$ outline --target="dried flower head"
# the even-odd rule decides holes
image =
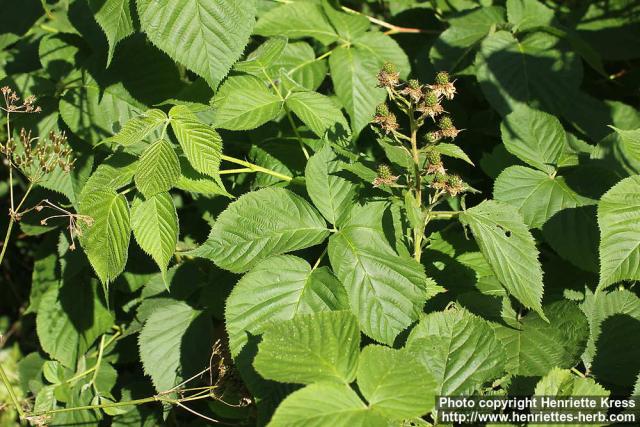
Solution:
[[[386,164],[382,164],[378,167],[377,176],[373,182],[373,187],[378,187],[382,185],[391,185],[395,184],[399,177],[393,175],[391,169]]]
[[[391,88],[395,87],[399,85],[399,79],[400,77],[396,65],[386,61],[382,68],[379,72],[377,76],[378,82],[378,87],[386,87]]]
[[[403,95],[408,96],[412,102],[416,103],[416,104],[420,102],[424,95],[422,90],[422,86],[419,81],[415,79],[412,79],[407,82],[407,84],[399,93]]]
[[[438,190],[446,190],[448,177],[445,173],[440,172],[436,173],[431,183],[431,187]]]
[[[7,86],[3,86],[0,90],[4,98],[5,103],[5,107],[0,107],[4,111],[8,113],[36,113],[41,112],[41,108],[35,105],[36,97],[31,95],[27,97],[19,104],[20,98],[14,90]]]
[[[46,175],[52,173],[56,168],[60,168],[63,172],[67,173],[71,171],[75,162],[71,149],[68,144],[66,136],[64,132],[58,133],[51,131],[47,139],[41,139],[32,137],[31,132],[22,128],[19,135],[20,145],[20,150],[17,149],[15,143],[10,140],[4,147],[3,152],[12,163],[32,182],[36,182],[42,179]]]
[[[436,74],[435,83],[432,85],[427,85],[427,87],[433,91],[439,96],[444,96],[447,100],[452,100],[457,92],[454,83],[450,81],[449,73],[442,71]]]
[[[388,107],[384,104],[380,104],[377,108],[376,113],[373,122],[379,125],[386,135],[387,134],[391,133],[399,128],[395,114],[389,111]]]

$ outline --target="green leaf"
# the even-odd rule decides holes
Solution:
[[[463,309],[451,309],[446,311],[431,313],[424,316],[411,332],[405,346],[419,356],[423,365],[432,372],[437,384],[436,394],[445,396],[456,395],[471,395],[480,389],[482,385],[499,377],[503,374],[506,355],[502,344],[498,339],[487,321],[470,313]]]
[[[215,178],[219,176],[219,169],[222,152],[222,140],[218,133],[210,127],[200,122],[190,110],[184,106],[175,106],[170,110],[169,114],[172,128],[189,162],[196,171]]]
[[[292,393],[280,404],[268,425],[270,427],[321,427],[329,425],[336,427],[387,427],[390,423],[387,419],[366,405],[350,387],[345,384],[318,383],[309,385],[302,389]]]
[[[400,73],[404,77],[409,73],[410,67],[407,56],[397,43],[391,38],[381,33],[368,32],[355,39],[352,47],[342,46],[335,49],[329,59],[332,79],[336,94],[350,117],[352,131],[357,135],[373,119],[376,106],[384,100],[386,96],[384,89],[377,87],[377,75],[383,63],[388,61],[396,64]]]
[[[316,92],[309,91],[307,92],[295,92],[286,98],[286,106],[292,110],[300,120],[302,120],[318,137],[323,138],[327,132],[339,133],[343,134],[348,132],[348,125],[342,113],[328,97]]]
[[[369,228],[354,226],[347,226],[332,236],[329,241],[329,257],[337,276],[347,289],[351,309],[358,317],[362,331],[373,339],[391,345],[398,334],[416,320],[426,300],[426,285],[427,279],[421,265],[410,257],[397,255],[379,231]]]
[[[625,130],[612,127],[616,133],[620,135],[622,143],[625,153],[630,157],[637,162],[640,162],[640,129],[629,130]]]
[[[582,81],[582,69],[578,57],[573,53],[558,49],[560,42],[559,38],[540,32],[534,32],[518,39],[508,31],[497,31],[484,39],[476,59],[477,77],[480,87],[489,103],[503,116],[507,115],[519,105],[526,104],[540,104],[545,110],[556,111],[567,104],[566,97],[576,91]],[[572,98],[571,107],[576,102]]]
[[[600,280],[598,286],[599,291],[623,280],[640,280],[640,174],[625,179],[621,181],[603,195],[598,206],[598,223],[601,231],[600,254]]]
[[[328,20],[321,6],[310,2],[295,2],[274,8],[262,15],[256,24],[254,33],[263,36],[275,36],[282,35],[292,38],[301,38],[312,37],[327,45],[337,40],[338,36]]]
[[[263,82],[256,78],[247,76],[240,78],[229,78],[221,88],[213,105],[215,110],[214,127],[232,130],[248,130],[256,128],[277,117],[282,109],[283,100],[269,89]]]
[[[215,87],[223,79],[242,53],[248,41],[254,26],[255,2],[248,2],[240,0],[230,0],[222,2],[213,2],[205,0],[194,0],[187,2],[179,0],[136,0],[142,29],[152,42],[171,57],[205,79],[210,85]]]
[[[368,18],[362,14],[346,13],[336,9],[327,1],[323,2],[324,11],[329,19],[330,22],[342,39],[350,41],[363,34],[370,28],[370,22]]]
[[[360,347],[360,333],[357,320],[352,314],[346,311],[320,313],[309,315],[299,315],[290,320],[276,323],[266,330],[258,347],[258,354],[254,361],[254,367],[265,378],[281,382],[310,384],[316,382],[329,381],[343,383],[350,383],[355,379]]]
[[[556,213],[565,209],[594,204],[594,200],[579,195],[568,186],[564,178],[560,176],[552,177],[543,172],[522,166],[510,166],[499,175],[494,184],[494,198],[499,201],[507,203],[517,208],[527,225],[532,228],[539,228]]]
[[[440,143],[435,146],[435,150],[439,152],[441,155],[454,158],[460,159],[464,161],[473,166],[475,166],[467,154],[458,146],[454,144],[450,143]]]
[[[515,31],[527,31],[541,26],[550,25],[554,18],[554,11],[537,0],[507,0],[506,6],[509,23],[513,24]]]
[[[286,37],[278,36],[267,40],[247,56],[245,60],[235,64],[234,69],[238,71],[256,75],[260,75],[270,67],[273,63],[279,59],[287,45],[288,41]]]
[[[135,239],[143,250],[152,257],[162,272],[165,273],[170,260],[174,253],[177,245],[179,225],[177,213],[171,197],[168,193],[159,193],[133,206],[131,224]]]
[[[337,47],[329,58],[332,79],[336,94],[350,117],[351,127],[356,135],[373,119],[376,106],[384,100],[386,96],[384,89],[376,87],[377,83],[376,76],[380,66],[379,61],[364,50],[348,47]]]
[[[315,60],[315,53],[312,47],[305,42],[294,42],[287,45],[279,59],[272,65],[268,72],[271,75],[278,75],[282,69],[287,71],[288,78],[293,80],[308,90],[316,90],[321,84],[325,78],[327,73],[327,69],[326,60]]]
[[[356,185],[351,181],[339,175],[342,169],[341,163],[329,144],[325,144],[325,146],[310,158],[305,169],[305,180],[308,193],[314,204],[322,214],[331,224],[339,225],[348,213],[352,203],[356,194]]]
[[[436,382],[431,374],[411,352],[406,349],[399,350],[377,345],[369,345],[362,350],[358,367],[357,380],[358,388],[369,403],[372,410],[383,414],[390,419],[397,420],[414,417],[419,417],[431,411],[435,403],[436,391]]]
[[[111,62],[116,47],[119,42],[130,35],[134,32],[134,27],[131,12],[130,0],[89,0],[89,5],[93,13],[96,20],[105,34],[109,45],[107,64],[107,68]]]
[[[93,344],[100,335],[109,331],[114,322],[113,317],[100,298],[96,281],[91,279],[85,275],[76,275],[59,286],[52,287],[42,296],[36,318],[36,330],[40,344],[45,352],[68,368],[75,368],[78,357],[82,356]]]
[[[103,88],[86,72],[78,72],[72,74],[69,79],[78,79],[79,83],[70,88],[60,99],[59,106],[60,116],[75,135],[94,145],[113,135],[116,128],[123,125],[132,118],[142,113],[145,109],[144,105],[132,97],[123,84],[119,82]]]
[[[519,321],[518,328],[493,324],[496,335],[503,343],[507,356],[506,371],[515,375],[530,376],[541,376],[547,374],[553,367],[571,368],[578,362],[585,347],[589,332],[587,319],[575,304],[566,300],[556,302],[543,307],[549,321],[544,319],[534,312],[530,312]]]
[[[254,335],[260,334],[274,322],[292,319],[298,314],[306,314],[343,309],[348,307],[345,289],[326,266],[314,269],[304,260],[290,255],[270,257],[259,263],[241,278],[227,299],[225,316],[231,354],[236,357],[248,340],[247,333]]]
[[[194,251],[194,255],[210,259],[222,268],[235,272],[247,271],[259,261],[268,257],[316,245],[324,241],[329,233],[324,220],[312,206],[299,196],[286,189],[278,188],[267,188],[245,194],[229,205],[227,209],[219,215],[206,242],[199,248]]]
[[[194,309],[184,302],[171,300],[168,304],[158,307],[146,321],[139,336],[138,342],[141,360],[146,374],[150,376],[155,387],[158,392],[169,390],[177,384],[193,375],[207,365],[209,358],[209,347],[213,340],[213,327],[210,318],[204,313]],[[207,351],[203,351],[202,343],[206,343]]]
[[[103,141],[103,143],[112,142],[124,146],[132,145],[143,140],[164,123],[167,121],[167,116],[163,111],[155,109],[150,109],[139,115],[128,120],[117,134]]]
[[[177,182],[180,176],[180,165],[178,157],[173,148],[170,142],[165,139],[161,139],[146,148],[140,158],[135,176],[136,187],[147,197],[151,197],[159,193],[165,192],[171,189]]]
[[[221,195],[230,198],[234,197],[226,189],[219,176],[212,178],[196,171],[184,157],[180,157],[181,174],[175,186],[175,187],[184,191],[207,196],[214,196]]]
[[[92,224],[89,225],[79,219],[80,225],[84,230],[80,240],[89,260],[97,275],[103,284],[107,284],[113,281],[124,269],[127,261],[130,236],[131,232],[129,206],[126,198],[110,189],[96,189],[90,192],[84,193],[80,201],[80,214],[92,218]]]
[[[607,390],[590,378],[576,376],[568,369],[553,368],[550,372],[541,379],[536,385],[534,393],[539,396],[553,396],[562,397],[573,396],[577,397],[588,396],[609,396],[609,391]]]
[[[479,46],[479,42],[483,39],[496,27],[505,22],[505,11],[503,7],[493,6],[478,8],[460,16],[453,16],[447,20],[449,27],[435,40],[428,56],[433,62],[435,69],[453,72],[459,69],[464,59]]]
[[[534,239],[524,223],[522,218],[515,208],[504,203],[489,200],[465,211],[459,217],[462,223],[469,226],[483,254],[492,268],[500,282],[510,294],[517,298],[525,307],[532,308],[544,318],[541,303],[543,293],[542,270],[538,257],[538,252]]]
[[[501,125],[502,139],[508,151],[526,163],[544,172],[550,174],[555,171],[559,160],[565,146],[566,134],[558,119],[546,113],[522,105],[517,107],[513,112],[506,116]]]
[[[97,190],[103,190],[110,189],[115,191],[125,186],[131,182],[137,169],[137,165],[138,159],[134,156],[130,154],[122,152],[118,152],[110,156],[101,163],[93,173],[82,189],[80,196],[81,200],[83,196]]]

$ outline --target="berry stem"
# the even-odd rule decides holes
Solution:
[[[414,162],[414,187],[415,197],[419,208],[422,209],[422,189],[420,163],[420,156],[417,144],[417,140],[418,124],[415,119],[413,106],[409,106],[410,129],[411,133],[410,137],[412,157]],[[422,245],[422,241],[424,233],[424,223],[421,227],[420,225],[414,227],[414,258],[419,262],[421,261]]]

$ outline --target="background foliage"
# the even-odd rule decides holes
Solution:
[[[0,425],[208,425],[216,420],[242,425],[417,425],[433,422],[434,395],[628,395],[640,389],[640,3],[632,0],[0,0],[0,81],[43,110],[33,114],[11,114],[0,132],[4,152],[22,127],[44,142],[50,131],[65,131],[75,162],[69,174],[60,166],[35,181],[6,155],[2,175],[0,229],[10,229],[4,241],[0,286]],[[430,136],[412,116],[419,103],[402,104],[394,84],[381,84],[380,70],[427,91],[440,70],[449,71],[457,93],[442,103],[456,125],[439,122]],[[412,134],[405,141],[395,133],[395,123]],[[392,95],[391,113],[377,106]]]

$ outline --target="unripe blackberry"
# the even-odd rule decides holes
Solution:
[[[432,146],[431,148],[426,150],[425,155],[426,161],[427,159],[428,164],[439,164],[442,162],[440,153],[435,149]]]
[[[454,128],[454,125],[451,118],[448,116],[444,116],[439,119],[438,123],[438,127],[443,130],[446,130]]]
[[[441,72],[438,72],[435,78],[435,80],[436,84],[440,85],[444,85],[448,83],[449,83],[449,75],[448,73],[444,71],[439,71]]]
[[[440,140],[441,138],[440,133],[436,131],[430,131],[425,134],[425,139],[427,143],[434,143]]]
[[[378,166],[378,177],[384,180],[388,180],[392,177],[392,173],[391,170],[388,165],[382,164]]]
[[[380,103],[376,108],[376,115],[384,117],[388,116],[390,112],[388,107],[386,103]]]
[[[386,72],[387,73],[395,73],[397,72],[397,68],[396,65],[390,62],[385,62],[382,67],[382,71]]]
[[[439,98],[435,92],[431,91],[429,91],[425,96],[425,105],[429,107],[433,107],[439,103]]]
[[[421,87],[420,82],[416,79],[410,79],[407,83],[408,87],[409,87],[412,89],[417,89]]]

